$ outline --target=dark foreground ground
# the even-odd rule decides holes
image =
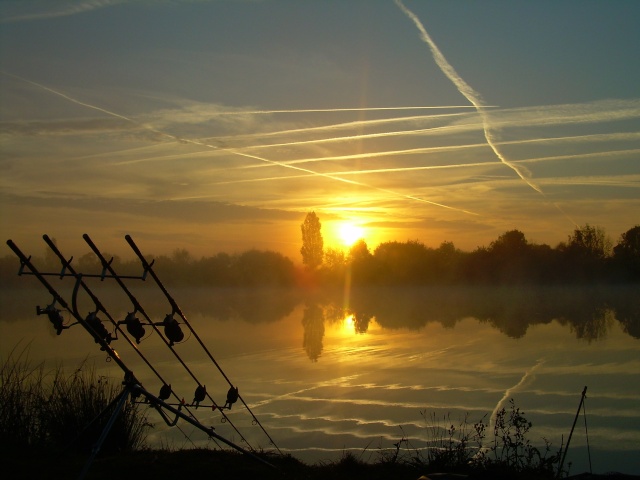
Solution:
[[[126,454],[98,456],[86,472],[86,480],[169,479],[223,479],[227,480],[256,479],[264,480],[301,479],[313,480],[320,479],[340,480],[355,479],[378,480],[386,479],[401,480],[417,480],[425,477],[432,480],[497,479],[535,480],[549,477],[525,475],[517,476],[501,472],[491,472],[466,476],[432,472],[423,467],[396,463],[363,464],[351,456],[334,463],[308,465],[288,456],[266,456],[260,457],[274,466],[268,466],[242,454],[208,450],[184,450],[180,451],[144,451]],[[84,455],[53,455],[49,452],[11,452],[0,452],[2,477],[8,479],[78,479],[85,468],[88,456]],[[600,479],[615,480],[640,480],[640,476],[613,474],[603,475],[571,475],[569,479],[580,480]]]

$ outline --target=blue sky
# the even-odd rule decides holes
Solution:
[[[557,245],[579,224],[601,225],[613,239],[640,222],[640,64],[638,60],[640,3],[633,1],[403,1],[145,1],[0,1],[0,210],[1,234],[39,255],[42,232],[56,238],[62,248],[82,249],[82,232],[115,253],[127,252],[122,237],[129,232],[145,250],[160,254],[185,247],[197,256],[256,248],[280,251],[299,262],[300,224],[310,209],[321,217],[326,245],[338,247],[337,225],[347,222],[359,224],[370,247],[389,240],[419,240],[432,247],[449,240],[467,251],[489,243],[505,231],[518,228],[533,242]]]

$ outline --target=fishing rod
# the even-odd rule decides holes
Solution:
[[[45,242],[58,258],[61,262],[62,266],[61,277],[69,274],[76,278],[76,282],[80,285],[89,296],[96,307],[96,311],[102,311],[114,326],[116,330],[120,333],[139,356],[162,383],[162,385],[160,398],[168,399],[167,388],[180,405],[180,398],[171,388],[139,348],[129,337],[121,327],[122,322],[118,322],[112,317],[99,299],[82,279],[87,275],[77,272],[71,264],[73,257],[68,260],[63,255],[49,236],[45,234],[43,238]],[[133,328],[132,336],[136,339],[136,343],[139,343],[140,338],[144,333],[144,329],[140,330],[141,326]],[[127,318],[124,322],[127,327],[127,331],[131,329],[132,322],[130,316],[133,314],[128,314]],[[165,421],[168,425],[173,426],[169,420],[164,416],[162,410],[158,410]],[[182,405],[189,413],[193,417],[195,417],[186,404]],[[144,277],[126,276],[126,278],[130,278],[144,280]],[[101,275],[102,279],[106,276]]]
[[[125,239],[142,263],[145,273],[149,273],[165,296],[172,307],[173,312],[177,313],[191,332],[210,359],[228,383],[233,390],[234,386],[220,366],[195,330],[191,325],[175,300],[165,287],[153,269],[153,262],[149,263],[139,249],[130,235],[125,235]],[[271,443],[276,448],[281,455],[282,453],[276,444],[236,389],[235,394],[245,407],[252,417],[254,422],[260,427]]]
[[[19,259],[21,264],[20,268],[19,275],[26,274],[34,275],[53,297],[53,302],[44,309],[37,308],[37,314],[43,313],[53,314],[58,310],[54,308],[56,303],[69,312],[70,312],[80,325],[82,325],[100,346],[102,350],[106,352],[111,359],[115,361],[125,374],[125,378],[131,379],[135,379],[133,373],[124,363],[117,352],[110,345],[111,337],[104,334],[98,325],[98,321],[94,314],[93,319],[87,322],[91,314],[86,319],[82,317],[78,311],[75,302],[75,297],[72,307],[65,300],[46,279],[31,262],[31,257],[27,257],[23,253],[12,240],[7,240],[7,244]],[[52,322],[58,331],[58,334],[64,328],[61,324],[55,323],[52,318]],[[24,267],[28,268],[30,272],[24,272]],[[55,321],[61,323],[61,319]]]
[[[559,479],[562,473],[562,468],[568,452],[570,442],[581,410],[585,399],[587,390],[587,386],[585,386],[582,392],[581,397],[579,404],[567,442],[566,446],[563,453],[561,461],[559,465],[557,474],[556,479]]]
[[[219,435],[214,431],[213,427],[206,428],[199,422],[185,415],[179,410],[159,399],[145,390],[140,384],[130,384],[131,387],[136,394],[140,394],[148,398],[150,402],[157,402],[162,407],[182,418],[195,427],[201,430],[211,437],[215,438],[228,445],[240,452],[272,468],[276,468],[275,466],[262,458]]]
[[[10,238],[6,243],[20,260],[20,266],[19,275],[26,274],[34,275],[53,297],[53,301],[50,307],[54,308],[55,302],[74,316],[79,324],[83,326],[87,331],[116,364],[124,371],[124,384],[127,392],[131,393],[133,397],[143,395],[150,403],[158,408],[164,408],[207,434],[211,438],[218,440],[240,452],[268,466],[275,468],[272,464],[214,432],[214,427],[206,427],[199,421],[186,415],[160,398],[146,391],[130,369],[126,365],[115,350],[109,346],[111,338],[107,339],[98,331],[92,323],[87,321],[79,314],[76,302],[72,307],[68,303],[46,279],[31,262],[31,256],[27,257],[17,246]],[[121,281],[114,271],[110,271],[119,282]],[[74,293],[74,297],[79,287],[78,281]],[[25,266],[30,271],[24,272]]]
[[[161,333],[157,326],[150,318],[133,294],[116,273],[111,264],[103,255],[91,239],[88,234],[84,234],[83,238],[102,263],[102,266],[110,273],[127,296],[128,296],[134,307],[134,311],[140,312],[156,332],[160,336],[179,362],[197,384],[197,387],[194,396],[194,401],[197,409],[198,404],[206,397],[210,399],[214,407],[219,410],[226,422],[228,422],[244,442],[253,450],[253,448],[238,429],[206,390],[206,388],[197,378],[173,347],[175,336],[174,338],[175,331],[169,330],[169,336],[173,337],[169,341]],[[170,314],[165,317],[165,334],[167,334],[167,326],[174,328],[177,326],[179,332],[179,326]],[[170,323],[166,320],[170,318],[176,323]]]

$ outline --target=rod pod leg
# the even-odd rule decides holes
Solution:
[[[114,411],[93,448],[91,454],[78,478],[79,480],[83,480],[95,458],[99,452],[108,434],[113,426],[125,403],[131,391],[127,386],[122,394],[120,399],[118,402]]]

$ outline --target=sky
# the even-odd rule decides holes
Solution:
[[[373,250],[381,242],[417,240],[433,248],[448,240],[467,252],[488,245],[507,230],[520,229],[530,242],[556,245],[585,223],[603,228],[613,241],[640,222],[640,28],[640,1],[558,1],[278,0],[2,0],[0,8],[0,232],[28,254],[43,255],[42,233],[56,239],[63,253],[79,255],[88,250],[81,237],[87,232],[100,249],[131,258],[123,235],[130,234],[145,253],[162,254],[185,248],[196,257],[256,249],[280,252],[300,264],[301,224],[309,211],[317,212],[326,248],[344,248],[340,229],[351,225]]]

